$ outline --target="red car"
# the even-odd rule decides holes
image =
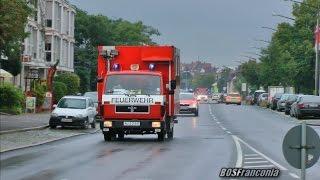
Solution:
[[[195,98],[193,93],[180,93],[179,98],[180,96],[180,113],[192,113],[196,115],[194,116],[198,116],[198,111],[199,107],[197,99]]]

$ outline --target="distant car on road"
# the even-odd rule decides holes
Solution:
[[[277,103],[280,99],[283,94],[284,93],[275,93],[277,94],[273,94],[275,95],[271,97],[270,107],[272,110],[276,110],[277,107]]]
[[[91,91],[93,92],[88,92],[84,93],[84,95],[83,96],[91,98],[94,104],[97,105],[98,105],[98,95],[97,91]]]
[[[257,105],[262,106],[267,106],[268,98],[268,93],[264,93],[260,94],[258,98]]]
[[[199,107],[198,102],[195,98],[193,93],[180,93],[179,98],[180,96],[180,113],[194,113],[196,117],[197,116],[198,116]]]
[[[214,101],[220,102],[219,101],[221,98],[221,94],[219,93],[214,93],[213,95],[212,93],[212,98],[210,98]]]
[[[297,98],[296,102],[293,103],[291,107],[290,115],[293,116],[297,117],[298,119],[302,119],[302,118],[311,116],[314,117],[320,117],[320,96],[308,95],[301,95]]]
[[[93,128],[95,128],[95,117],[97,113],[96,108],[91,98],[82,96],[65,96],[59,100],[58,104],[53,106],[56,108],[52,111],[49,123],[50,128],[55,128],[58,126],[79,126],[83,128],[88,128],[89,124]]]
[[[230,104],[236,104],[241,105],[241,97],[239,93],[231,93],[227,95],[226,98],[225,102],[227,105]]]
[[[298,95],[294,94],[290,94],[285,102],[285,110],[284,110],[286,115],[289,115],[290,114],[291,106],[295,101],[296,103],[296,101],[298,97]]]

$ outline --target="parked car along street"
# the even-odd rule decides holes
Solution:
[[[277,108],[277,103],[280,99],[283,94],[284,93],[278,93],[274,94],[274,95],[271,100],[270,107],[272,110],[276,110]]]
[[[277,111],[279,111],[280,112],[285,110],[286,101],[288,98],[290,94],[282,94],[280,98],[277,103]]]
[[[63,126],[61,127],[70,126],[79,126],[83,128],[88,128],[89,124],[93,128],[95,128],[95,117],[97,113],[96,108],[91,98],[82,96],[66,96],[62,98],[61,98],[57,105],[54,105],[54,110],[52,111],[49,123],[50,128],[55,128],[58,126]]]
[[[268,98],[268,93],[264,93],[260,94],[260,96],[258,98],[258,100],[257,105],[262,106],[267,106]]]
[[[301,95],[297,98],[296,102],[293,103],[291,107],[290,115],[293,116],[298,117],[296,118],[301,119],[305,117],[320,117],[320,96],[306,95]]]
[[[253,104],[256,104],[258,101],[258,97],[259,99],[260,94],[265,93],[267,92],[263,90],[258,90],[254,92],[253,97]]]
[[[285,103],[285,110],[284,110],[286,115],[289,115],[290,114],[291,106],[297,99],[298,97],[298,95],[294,94],[290,94],[287,99]]]

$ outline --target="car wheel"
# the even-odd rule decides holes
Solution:
[[[96,121],[94,117],[92,124],[91,122],[91,128],[95,129],[96,127]]]
[[[197,109],[194,114],[196,116],[198,116],[198,109]]]
[[[57,126],[55,125],[50,125],[51,130],[52,129],[56,129]]]
[[[118,139],[123,140],[124,138],[124,133],[118,133]]]
[[[288,115],[290,114],[290,111],[286,110],[285,109],[285,114]]]
[[[158,135],[158,141],[164,141],[165,137],[165,135],[166,133],[162,131],[163,132],[159,132]]]
[[[83,129],[87,129],[89,126],[89,118],[87,117],[82,126]]]
[[[172,129],[167,133],[167,135],[169,139],[173,139],[174,133],[174,128],[170,128]]]

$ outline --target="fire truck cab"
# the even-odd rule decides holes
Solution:
[[[158,140],[163,141],[166,135],[169,139],[173,138],[174,126],[176,115],[179,111],[179,93],[180,59],[179,50],[172,46],[98,46],[98,71],[97,69],[98,80],[97,86],[98,92],[99,114],[102,118],[100,125],[105,141],[109,141],[117,137],[121,139],[126,135],[131,134],[158,134]]]

